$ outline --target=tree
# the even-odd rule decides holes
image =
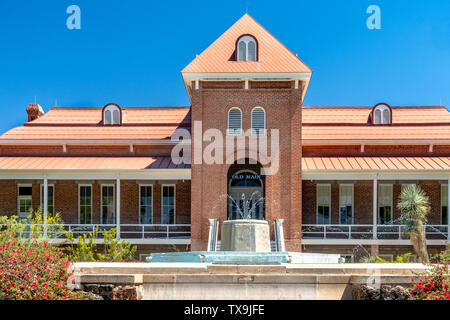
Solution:
[[[405,235],[409,236],[412,245],[417,254],[425,264],[429,262],[426,244],[424,225],[427,219],[427,215],[430,209],[429,198],[421,188],[415,184],[413,185],[408,185],[403,188],[397,206],[401,213],[401,220],[404,227],[402,231]]]

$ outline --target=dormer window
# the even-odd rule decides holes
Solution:
[[[122,111],[120,107],[118,105],[114,104],[107,104],[103,109],[103,124],[106,125],[121,125],[122,121]]]
[[[385,104],[378,104],[373,108],[372,113],[372,123],[375,124],[391,124],[392,120],[392,111],[389,105]]]
[[[257,43],[255,39],[251,36],[246,35],[248,36],[243,36],[238,40],[237,47],[237,60],[240,61],[257,61]]]

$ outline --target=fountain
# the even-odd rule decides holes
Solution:
[[[245,193],[240,194],[239,205],[234,198],[227,194],[219,197],[219,199],[226,197],[231,203],[233,207],[233,216],[237,213],[239,218],[225,221],[222,224],[220,248],[219,252],[217,242],[218,220],[210,219],[210,238],[207,251],[185,252],[155,253],[146,258],[147,262],[191,262],[214,263],[231,264],[229,263],[250,264],[262,264],[299,263],[338,263],[340,255],[336,254],[324,254],[304,253],[280,251],[272,251],[270,237],[269,226],[267,221],[262,219],[258,212],[260,207],[264,204],[264,197],[254,200],[254,197],[259,191],[253,192],[247,200]],[[282,220],[276,220],[275,227],[275,233],[278,239],[275,247],[279,249],[284,247]]]

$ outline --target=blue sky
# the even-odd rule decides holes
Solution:
[[[179,106],[190,105],[180,74],[181,70],[248,10],[253,17],[312,68],[314,72],[304,105],[373,105],[381,101],[396,105],[450,105],[450,0],[405,0],[289,1],[240,0],[216,1],[111,1],[96,0],[46,1],[0,0],[0,133],[26,121],[25,107],[35,100],[47,110],[57,102],[57,106],[102,106],[109,102],[115,102],[122,106]],[[66,9],[71,3],[81,7],[81,30],[68,30],[66,26]],[[377,4],[381,10],[382,30],[369,30],[366,26],[367,6]]]

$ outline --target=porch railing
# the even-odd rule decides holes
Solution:
[[[189,239],[191,234],[191,224],[120,224],[120,238],[129,240],[136,239]],[[47,225],[48,231],[48,239],[66,239],[65,232],[72,232],[75,239],[79,236],[87,235],[91,232],[94,236],[94,232],[98,227],[97,236],[98,239],[102,239],[106,230],[117,229],[117,224],[62,224],[58,225],[52,224]],[[27,224],[22,233],[22,237],[27,237],[40,232],[43,228],[43,224]]]
[[[369,224],[353,225],[319,224],[304,224],[302,227],[302,238],[305,239],[357,239],[400,240],[407,240],[409,239],[404,232],[405,225],[376,225],[376,235],[374,238],[374,226]],[[448,225],[424,225],[426,240],[448,240]]]

